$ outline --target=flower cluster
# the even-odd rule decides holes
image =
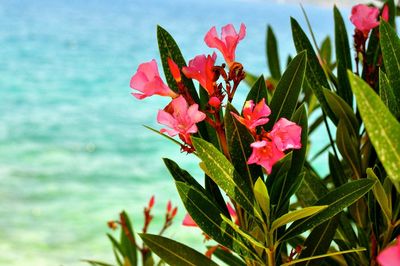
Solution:
[[[270,121],[268,117],[271,113],[270,109],[266,104],[263,98],[259,103],[255,104],[252,100],[246,102],[243,111],[243,117],[233,113],[232,114],[239,122],[246,126],[253,135],[257,141],[251,144],[253,150],[251,155],[248,160],[248,164],[258,164],[265,168],[268,174],[270,174],[275,163],[284,157],[284,151],[291,149],[301,149],[301,127],[285,118],[282,118],[277,121],[270,132],[265,131],[262,126],[257,134],[257,127],[264,125]]]
[[[169,70],[177,85],[179,91],[174,91],[161,79],[156,62],[154,59],[149,62],[143,63],[138,67],[137,71],[131,79],[130,87],[140,93],[133,92],[132,95],[138,99],[142,99],[154,95],[167,96],[172,98],[171,102],[162,110],[158,111],[157,122],[168,127],[161,129],[161,133],[166,133],[172,137],[178,135],[183,142],[182,147],[183,151],[191,152],[195,150],[192,145],[190,136],[198,132],[197,123],[207,120],[214,128],[222,128],[222,123],[217,119],[208,118],[207,113],[211,115],[217,116],[226,95],[228,95],[228,101],[232,100],[234,94],[241,80],[244,80],[244,73],[240,63],[234,62],[235,58],[235,50],[240,40],[244,38],[246,29],[243,23],[238,34],[231,23],[222,28],[221,38],[219,38],[214,27],[207,33],[204,39],[207,45],[219,49],[230,68],[229,73],[224,70],[225,64],[218,66],[215,65],[217,56],[214,52],[212,55],[199,55],[190,60],[188,66],[179,67],[171,57],[167,59]],[[202,88],[206,91],[209,96],[208,108],[200,111],[199,106],[192,97],[185,86],[182,80],[182,74],[189,79],[197,80]],[[226,84],[216,83],[221,76]]]

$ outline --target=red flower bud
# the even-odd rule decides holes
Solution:
[[[155,196],[153,195],[150,199],[148,204],[148,208],[149,210],[153,208],[155,201]]]
[[[176,82],[181,82],[181,76],[179,68],[177,64],[170,58],[167,59],[167,60],[169,67],[171,73]]]
[[[213,107],[217,109],[218,108],[220,107],[221,103],[220,99],[217,97],[214,96],[210,98],[208,104]]]

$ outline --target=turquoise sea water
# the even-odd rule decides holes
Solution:
[[[212,25],[219,27],[232,22],[237,26],[243,21],[247,26],[247,37],[238,47],[237,57],[251,73],[267,73],[264,51],[265,28],[267,23],[273,26],[277,35],[282,59],[294,51],[291,40],[289,16],[294,16],[305,26],[299,6],[280,5],[269,1],[186,1],[182,0],[162,1],[128,0],[104,1],[54,1],[2,0],[0,4],[0,265],[83,265],[79,260],[85,258],[112,260],[112,253],[104,233],[109,232],[105,224],[109,220],[115,218],[120,210],[125,209],[131,214],[136,228],[141,229],[143,207],[152,194],[156,194],[155,223],[151,230],[158,231],[156,225],[161,223],[166,202],[171,198],[175,204],[179,199],[170,177],[162,163],[161,156],[178,160],[182,167],[193,170],[194,175],[201,176],[195,158],[180,153],[176,146],[143,128],[143,124],[159,128],[155,121],[157,110],[167,104],[166,100],[156,97],[142,101],[135,100],[130,94],[129,81],[138,64],[158,57],[155,30],[157,24],[162,25],[175,37],[187,59],[211,51],[202,41],[205,34]],[[318,40],[333,32],[331,9],[306,6]],[[202,244],[197,230],[180,227],[177,223],[167,234],[197,246]],[[178,218],[183,218],[184,212],[180,204]],[[243,96],[247,89],[244,85],[239,92]]]

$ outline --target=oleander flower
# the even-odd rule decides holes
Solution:
[[[387,247],[387,248],[380,252],[377,258],[378,263],[382,266],[389,266],[400,265],[400,236],[398,236],[395,244],[391,246]]]
[[[351,13],[350,19],[357,29],[363,32],[364,36],[367,37],[371,29],[376,28],[379,24],[378,18],[380,12],[378,8],[374,7],[370,7],[367,5],[362,4],[358,4],[358,5],[353,6]]]
[[[257,164],[262,166],[267,172],[269,174],[271,173],[273,165],[285,156],[285,155],[282,151],[278,149],[274,143],[274,142],[267,140],[263,140],[261,141],[257,141],[251,144],[252,150],[253,148],[252,153],[250,157],[247,162],[249,164]]]
[[[136,73],[132,77],[130,83],[130,87],[135,90],[136,90],[142,93],[132,93],[132,95],[138,99],[143,99],[150,96],[154,95],[169,96],[173,98],[179,96],[169,88],[163,81],[160,76],[155,58],[154,60],[140,64],[138,68]]]
[[[191,142],[190,138],[190,134],[196,133],[198,130],[196,123],[200,122],[206,118],[206,115],[202,112],[198,110],[198,104],[194,104],[189,107],[187,102],[182,95],[172,100],[172,102],[163,110],[159,110],[157,117],[157,122],[161,124],[165,125],[171,129],[166,129],[164,128],[159,131],[162,133],[166,132],[170,137],[178,135],[185,143],[190,144]]]
[[[207,91],[209,95],[214,95],[214,74],[213,69],[216,59],[216,54],[214,53],[211,55],[199,55],[189,61],[189,65],[186,67],[182,67],[182,71],[187,78],[191,78],[197,80],[203,88]]]
[[[242,23],[240,27],[239,33],[238,34],[232,24],[228,24],[222,27],[221,33],[221,37],[218,36],[215,26],[210,29],[207,33],[204,39],[205,43],[211,48],[215,48],[219,50],[222,54],[224,58],[228,65],[235,61],[235,52],[237,45],[245,36],[246,32],[246,26]]]
[[[246,101],[246,102],[243,108],[243,117],[240,116],[232,112],[231,114],[241,123],[247,127],[251,132],[255,133],[256,127],[262,125],[266,124],[269,120],[267,117],[271,114],[271,112],[270,108],[266,105],[264,97],[260,102],[255,105],[253,101],[253,100]]]
[[[273,128],[269,134],[270,139],[271,138],[278,150],[283,151],[290,149],[301,149],[301,134],[302,128],[295,123],[288,120],[284,118],[280,118],[274,125]]]
[[[382,10],[382,15],[381,15],[383,20],[388,21],[389,19],[389,8],[387,4],[385,4]]]

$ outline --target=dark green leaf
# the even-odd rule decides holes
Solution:
[[[226,157],[211,144],[201,139],[193,137],[192,141],[198,156],[203,162],[207,170],[207,173],[220,188],[226,192],[229,197],[230,197],[247,211],[250,215],[254,215],[262,221],[262,216],[257,210],[253,208],[254,198],[252,188],[247,183],[244,178],[240,176],[233,166]]]
[[[400,104],[400,40],[395,30],[388,23],[383,20],[381,20],[379,28],[381,37],[380,41],[382,52],[383,59],[387,76],[394,91],[398,104]]]
[[[321,59],[322,59],[326,62],[325,63],[329,65],[331,63],[332,53],[331,41],[328,35],[323,41],[321,47],[320,51]]]
[[[280,240],[284,240],[289,239],[306,231],[330,219],[339,213],[345,208],[349,206],[355,202],[359,199],[372,188],[375,183],[375,181],[368,179],[362,179],[360,180],[354,181],[346,184],[330,192],[325,196],[316,202],[314,205],[329,205],[327,208],[315,215],[295,222],[287,229],[285,233]]]
[[[337,126],[340,119],[344,119],[348,120],[349,124],[353,129],[355,134],[356,133],[357,133],[359,129],[359,124],[357,119],[351,107],[340,97],[331,91],[327,89],[323,89],[324,94],[328,104],[330,108],[334,113],[335,114],[337,123],[335,123]]]
[[[157,26],[157,37],[160,55],[165,76],[169,87],[176,92],[178,92],[178,87],[170,71],[167,59],[170,58],[177,64],[180,69],[186,65],[186,63],[179,48],[177,44],[171,35],[163,28],[161,26]],[[186,78],[183,74],[182,76],[182,80],[184,84],[188,90],[193,99],[197,103],[201,102],[200,101],[194,85],[191,79]]]
[[[287,119],[290,119],[296,107],[297,101],[302,87],[306,66],[307,59],[305,51],[302,51],[293,59],[284,73],[276,88],[275,92],[270,104],[271,112],[270,119],[269,123],[265,126],[266,130],[271,129],[278,119],[283,117]]]
[[[125,259],[126,257],[129,261],[131,266],[133,266],[137,265],[137,252],[136,248],[135,235],[129,218],[125,211],[123,211],[120,215],[121,223],[123,227],[121,230],[121,234],[120,238],[121,248],[123,252]]]
[[[189,247],[171,239],[162,236],[149,234],[139,234],[142,239],[151,250],[155,253],[163,260],[167,263],[171,265],[184,266],[189,266],[204,265],[217,266],[217,264],[204,255]]]
[[[301,185],[296,193],[297,197],[307,205],[305,206],[310,206],[314,205],[317,201],[328,193],[328,190],[317,176],[315,176],[313,172],[309,170],[307,170],[306,172],[305,170],[305,175],[301,184]]]
[[[238,114],[238,113],[230,103],[228,103],[226,108],[225,117],[224,121],[227,141],[230,157],[233,165],[240,176],[246,179],[248,186],[252,188],[254,184],[258,177],[263,178],[263,174],[262,169],[259,165],[254,164],[250,165],[246,163],[252,152],[252,148],[250,146],[255,140],[246,127],[239,122],[236,118],[234,118],[231,112]]]
[[[190,215],[200,228],[208,235],[216,241],[228,248],[244,256],[257,258],[257,256],[252,248],[250,243],[244,239],[228,224],[221,218],[221,211],[218,206],[200,191],[181,182],[176,182],[177,189],[184,205]]]
[[[271,27],[269,26],[268,25],[267,31],[266,48],[268,64],[271,75],[275,80],[279,80],[281,77],[280,65],[279,60],[279,56],[276,38],[274,33]]]
[[[93,260],[83,260],[83,262],[86,262],[94,266],[114,266],[111,264],[106,263]]]
[[[261,75],[254,83],[251,88],[246,98],[246,101],[253,100],[254,103],[256,104],[262,100],[263,98],[265,99],[265,103],[268,103],[268,92],[266,86],[265,80],[263,75]]]
[[[333,183],[334,183],[335,187],[338,187],[348,182],[346,181],[348,180],[345,174],[342,164],[333,154],[329,153],[328,162],[329,160],[329,168]]]
[[[400,191],[400,139],[400,124],[380,99],[378,95],[372,90],[372,88],[360,78],[350,72],[349,77],[352,87],[352,89],[356,97],[358,107],[369,137],[375,149],[377,154],[385,169],[389,177],[398,190]]]
[[[232,266],[246,266],[246,264],[239,258],[230,252],[220,248],[216,249],[213,254],[215,256],[227,265]]]
[[[299,258],[305,258],[323,254],[327,253],[334,236],[339,223],[339,214],[331,219],[321,224],[313,229],[307,238],[303,245],[306,247],[301,253]],[[309,266],[314,265],[316,266],[321,265],[321,260],[312,260],[298,264],[304,266]]]
[[[330,109],[326,101],[325,97],[323,93],[322,88],[329,88],[329,83],[316,55],[309,40],[304,32],[301,28],[297,21],[293,18],[291,18],[292,33],[297,53],[307,49],[307,68],[305,78],[308,84],[312,89],[320,104],[323,109],[332,120],[333,121],[336,119],[333,113]]]
[[[121,254],[124,258],[125,254],[124,255],[123,250],[120,244],[112,235],[108,234],[107,235],[112,244],[115,257],[116,261],[117,261],[118,265],[122,266],[123,265],[120,256]]]
[[[335,43],[337,63],[338,89],[338,95],[343,99],[352,107],[353,98],[351,89],[347,74],[347,69],[352,70],[352,62],[347,31],[341,13],[335,5],[334,9],[335,33]]]
[[[397,101],[393,90],[386,75],[383,71],[379,70],[379,85],[380,91],[379,89],[381,99],[396,118],[400,117],[400,105]]]

